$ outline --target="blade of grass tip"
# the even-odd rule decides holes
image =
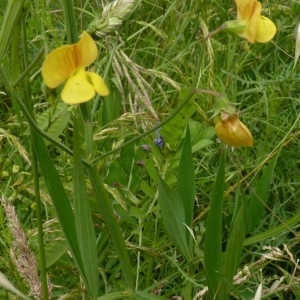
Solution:
[[[210,299],[221,299],[217,294],[220,285],[221,279],[220,273],[222,270],[222,221],[223,203],[223,199],[225,180],[225,151],[222,151],[219,166],[216,177],[215,186],[212,198],[212,202],[208,216],[204,245],[204,262],[205,270],[207,278],[207,282]]]
[[[192,150],[191,143],[189,126],[187,124],[186,131],[186,135],[183,144],[182,152],[179,164],[178,171],[178,193],[182,201],[184,207],[185,215],[185,220],[186,224],[190,229],[192,226],[194,207],[195,195],[196,191],[195,178],[195,172],[192,155]],[[193,239],[189,239],[190,244]]]
[[[161,210],[162,217],[165,229],[176,248],[184,255],[187,260],[190,260],[192,256],[188,242],[187,234],[189,234],[187,229],[185,225],[185,216],[183,202],[180,198],[164,181],[159,175],[158,177],[158,200]]]
[[[280,148],[277,153],[272,159],[264,171],[261,177],[258,181],[254,190],[252,193],[249,206],[249,213],[250,223],[247,227],[247,232],[249,232],[257,226],[263,216],[268,198],[274,171],[281,148]]]
[[[19,290],[15,288],[11,282],[6,278],[4,274],[0,272],[0,286],[11,292],[15,294],[21,298],[26,300],[30,300],[31,299],[22,294]]]
[[[98,291],[98,264],[96,244],[96,240],[87,193],[84,172],[84,168],[81,155],[81,144],[79,118],[78,112],[75,112],[73,120],[74,127],[73,130],[73,144],[74,146],[73,151],[74,155],[73,168],[73,194],[75,222],[78,241],[82,262],[86,277],[83,279],[91,299],[96,299]]]
[[[101,209],[101,213],[107,227],[109,231],[117,252],[125,282],[130,293],[133,293],[135,284],[134,283],[134,279],[133,272],[129,255],[128,251],[126,247],[124,239],[113,210],[112,205],[104,186],[102,179],[99,174],[97,170],[96,166],[91,166],[88,170],[89,177],[93,190],[95,198],[99,205]]]

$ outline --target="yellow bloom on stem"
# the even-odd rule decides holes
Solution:
[[[244,146],[253,147],[253,141],[251,133],[247,127],[240,121],[236,113],[232,114],[222,111],[221,114],[221,119],[217,121],[215,125],[215,129],[216,133],[220,140],[227,144],[231,146]]]
[[[106,96],[110,93],[101,76],[96,73],[85,71],[85,68],[92,64],[96,59],[98,55],[98,50],[95,42],[88,33],[84,31],[79,42],[75,44],[63,46],[55,50],[48,55],[45,60],[42,67],[42,76],[45,84],[50,88],[54,89],[64,82],[66,82],[61,94],[62,100],[70,104],[76,104],[86,102],[93,98],[96,93],[102,96]]]
[[[256,41],[261,43],[265,43],[271,40],[274,36],[276,32],[276,27],[274,23],[268,18],[260,15],[261,13],[261,3],[256,0],[235,0],[237,7],[237,20],[229,21],[225,22],[222,26],[209,34],[207,38],[218,32],[223,30],[227,31],[232,32],[246,39],[251,43],[253,43]]]

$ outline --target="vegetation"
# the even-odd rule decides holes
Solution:
[[[268,35],[248,33],[246,29],[255,25],[255,18],[241,14],[241,0],[184,1],[86,0],[10,0],[0,2],[0,188],[1,194],[0,217],[0,299],[178,299],[300,299],[298,273],[300,202],[300,142],[299,66],[294,60],[300,4],[296,1],[263,1],[261,15],[268,18]],[[44,61],[53,50],[73,44],[65,51],[55,68],[46,68]],[[55,86],[51,84],[58,76],[61,81]],[[270,31],[275,25],[277,29],[275,36]]]

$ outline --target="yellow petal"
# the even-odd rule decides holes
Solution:
[[[103,96],[107,96],[109,93],[109,91],[104,81],[101,76],[96,73],[92,72],[85,72],[88,78],[88,79],[92,84],[95,90],[99,95]]]
[[[250,1],[252,6],[251,5],[251,9],[249,9],[250,13],[249,17],[247,14],[247,18],[241,20],[247,21],[248,25],[246,29],[242,32],[237,34],[240,35],[242,37],[246,38],[250,43],[254,43],[256,38],[258,21],[260,16],[261,10],[261,3],[256,1]]]
[[[43,64],[42,69],[42,76],[44,81],[47,86],[51,88],[55,88],[65,81],[72,74],[76,68],[73,49],[73,45],[68,45],[59,48],[50,53],[46,58]]]
[[[43,79],[46,85],[51,88],[55,88],[68,79],[77,68],[87,67],[96,60],[98,53],[96,44],[89,34],[83,31],[80,41],[76,44],[63,46],[55,50],[48,55],[45,60],[42,67],[42,73]]]
[[[89,80],[87,75],[85,71],[81,69],[80,69],[74,73],[74,75],[69,78],[66,83],[62,91],[61,96],[62,100],[70,104],[75,104],[82,103],[88,101],[93,98],[95,94],[95,90],[93,85],[92,84]]]
[[[237,115],[230,115],[224,114],[226,115],[222,115],[222,121],[217,122],[215,125],[215,130],[218,137],[225,143],[231,146],[249,146],[249,147],[253,146],[253,141],[251,133],[247,127],[239,120]]]
[[[261,3],[256,1],[258,0],[235,0],[237,7],[237,20],[249,20],[255,11],[256,10],[260,8],[259,15],[261,12],[261,6],[257,5],[257,3]]]
[[[255,39],[256,41],[261,43],[265,43],[271,40],[274,36],[276,32],[276,27],[274,23],[268,18],[263,16],[260,16],[258,20],[256,31],[256,35]]]
[[[78,61],[77,63],[77,67],[86,67],[92,64],[96,59],[98,55],[98,51],[96,43],[88,33],[84,31],[81,36],[81,37],[80,41],[76,44],[74,45],[76,49],[75,49]]]

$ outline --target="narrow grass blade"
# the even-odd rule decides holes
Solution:
[[[74,150],[73,188],[73,195],[74,207],[75,223],[79,247],[85,273],[85,278],[83,279],[91,299],[96,299],[98,291],[98,265],[95,233],[93,226],[90,208],[87,195],[84,168],[81,155],[81,145],[79,120],[77,114],[74,117],[74,128],[73,132],[74,136],[73,140]]]
[[[240,263],[242,250],[245,237],[245,207],[243,203],[239,208],[237,213],[232,223],[232,227],[230,231],[230,236],[226,248],[226,252],[224,256],[223,266],[223,270],[222,274],[226,277],[229,282],[232,283],[233,277],[237,270]],[[231,287],[224,280],[221,285],[222,287],[220,293],[223,300],[228,299],[230,294]]]
[[[212,202],[208,216],[205,238],[204,247],[204,262],[210,299],[220,299],[217,294],[220,284],[221,279],[220,272],[222,272],[222,221],[223,203],[223,199],[225,180],[225,152],[223,151],[221,155],[218,171],[216,177],[215,186],[212,198]]]
[[[265,206],[268,199],[271,183],[275,166],[277,162],[278,156],[280,152],[279,150],[276,155],[272,159],[269,164],[264,171],[261,177],[257,183],[254,191],[251,196],[249,207],[249,213],[250,223],[247,227],[249,233],[255,226],[257,226],[261,219],[263,215],[265,210]]]
[[[182,152],[179,164],[178,173],[178,192],[179,196],[182,201],[184,207],[186,224],[190,229],[192,226],[192,222],[193,218],[195,195],[196,190],[195,181],[195,171],[192,156],[191,143],[189,126],[187,124],[186,131],[186,135],[183,144]]]
[[[246,239],[244,243],[244,246],[249,245],[263,241],[269,238],[274,238],[278,235],[286,231],[291,231],[293,226],[300,223],[300,212],[297,213],[297,214],[285,221],[283,223],[261,233]]]
[[[188,243],[188,238],[187,236],[188,232],[186,226],[186,222],[184,208],[182,199],[165,183],[163,179],[159,175],[158,188],[158,200],[161,208],[161,212],[165,228],[171,240],[174,244],[177,249],[184,255],[187,260],[191,260],[191,252]]]

